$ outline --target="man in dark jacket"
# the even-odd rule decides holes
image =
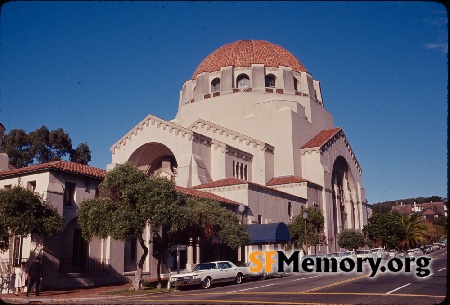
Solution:
[[[29,282],[27,287],[27,291],[26,296],[28,297],[30,291],[33,285],[36,283],[36,287],[35,292],[36,290],[36,296],[39,296],[40,281],[42,280],[43,276],[43,267],[41,263],[40,264],[41,259],[40,257],[36,257],[34,262],[30,266],[28,274]]]

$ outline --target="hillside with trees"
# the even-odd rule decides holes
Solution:
[[[388,201],[372,204],[372,211],[375,213],[386,213],[392,210],[392,206],[399,205],[402,203],[405,205],[408,204],[412,204],[416,201],[416,204],[428,203],[429,202],[440,202],[444,201],[445,198],[438,196],[432,196],[430,197],[421,197],[405,199],[394,200],[392,201]]]

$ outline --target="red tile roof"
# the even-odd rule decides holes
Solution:
[[[38,171],[49,170],[57,170],[65,172],[69,172],[82,175],[89,176],[102,179],[106,174],[106,170],[101,169],[86,165],[83,165],[76,163],[68,161],[54,161],[52,162],[44,163],[16,169],[0,172],[0,177],[2,177],[27,173]]]
[[[322,131],[313,138],[302,147],[302,149],[307,148],[312,148],[321,147],[325,144],[335,135],[340,131],[343,129],[339,127],[331,129],[325,130]]]
[[[212,193],[196,190],[192,188],[186,188],[179,186],[175,186],[175,190],[183,194],[190,196],[202,198],[209,199],[225,203],[232,205],[238,206],[240,205],[238,202],[219,196]]]
[[[247,184],[249,182],[244,180],[236,178],[225,178],[227,179],[223,179],[211,182],[206,183],[192,187],[195,189],[202,188],[210,188],[226,186],[243,184]]]
[[[223,179],[198,185],[193,187],[194,189],[198,189],[211,188],[228,186],[246,184],[255,186],[259,188],[266,189],[277,193],[282,194],[289,196],[301,198],[303,198],[289,193],[288,193],[266,186],[240,179],[236,178],[225,178],[227,179]]]
[[[282,177],[276,177],[272,178],[269,182],[267,182],[266,186],[272,186],[286,184],[297,183],[308,182],[308,180],[302,178],[297,176],[284,176]]]
[[[263,64],[268,67],[273,67],[284,66],[291,67],[294,71],[301,72],[307,71],[300,61],[288,51],[281,46],[262,40],[240,40],[223,46],[216,50],[205,58],[200,64],[194,73],[191,79],[195,79],[197,75],[203,72],[209,72],[220,71],[221,67],[233,66],[238,67],[249,67],[253,64]]]

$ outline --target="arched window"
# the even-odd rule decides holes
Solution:
[[[236,83],[237,81],[237,87],[240,88],[249,88],[250,86],[250,80],[248,75],[246,74],[240,74],[237,78]]]
[[[211,82],[211,92],[216,92],[220,91],[220,78],[214,78]]]
[[[298,82],[297,78],[294,77],[294,90],[297,91],[298,91]]]
[[[265,76],[265,87],[275,87],[275,81],[276,77],[273,74],[269,74]]]

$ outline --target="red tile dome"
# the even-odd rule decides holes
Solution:
[[[197,75],[203,72],[210,72],[219,71],[221,67],[231,66],[240,67],[249,67],[253,64],[264,64],[264,66],[269,67],[287,66],[298,72],[306,72],[305,68],[299,60],[293,56],[290,52],[278,45],[262,40],[240,40],[223,46],[216,50],[205,58],[196,69],[191,79],[195,79]]]

